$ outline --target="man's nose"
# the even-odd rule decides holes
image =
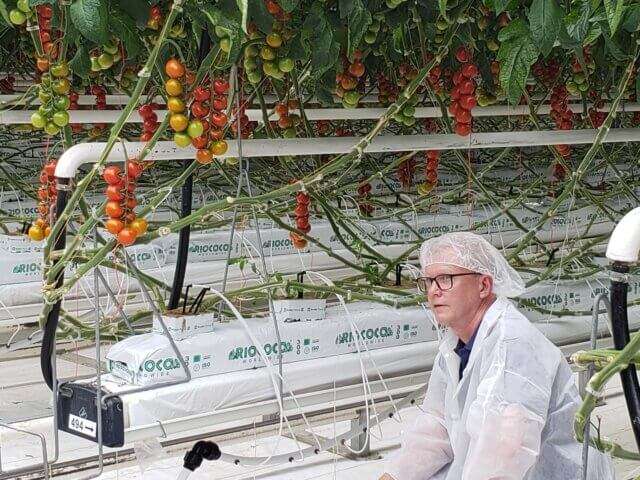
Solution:
[[[432,281],[428,289],[427,290],[427,295],[430,296],[437,295],[441,294],[442,290],[439,288],[438,284],[434,281]]]

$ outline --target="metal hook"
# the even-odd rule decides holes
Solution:
[[[300,283],[304,283],[304,276],[306,273],[306,271],[301,271],[297,273],[297,281]],[[297,297],[299,299],[303,299],[303,291],[301,288],[298,292]]]

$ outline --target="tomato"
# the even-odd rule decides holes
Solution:
[[[189,122],[188,118],[184,115],[180,113],[175,114],[171,114],[170,118],[169,123],[172,129],[177,132],[181,132],[185,130],[188,126]]]
[[[473,94],[473,93],[475,89],[475,84],[476,83],[471,80],[464,80],[459,86],[459,90],[462,95],[468,95]]]
[[[69,97],[67,96],[61,96],[57,98],[56,98],[54,102],[55,109],[61,111],[65,111],[69,109],[70,105],[71,102]]]
[[[431,150],[427,151],[426,155],[429,160],[436,160],[439,158],[440,154],[439,150]]]
[[[178,96],[183,93],[183,89],[182,85],[180,81],[174,78],[169,78],[165,83],[165,90],[169,96]]]
[[[151,104],[144,104],[139,107],[138,110],[139,115],[144,119],[148,117],[150,114],[154,113]]]
[[[209,133],[210,137],[215,140],[219,140],[223,139],[224,135],[224,134],[223,130],[219,129],[211,129]]]
[[[227,152],[228,148],[228,143],[224,140],[219,140],[215,142],[214,142],[211,147],[211,151],[214,155],[219,156],[223,155]]]
[[[191,138],[185,133],[175,133],[173,138],[176,145],[182,148],[184,148],[191,144]]]
[[[278,68],[281,72],[286,73],[288,73],[292,71],[295,65],[295,64],[294,60],[288,57],[287,57],[280,59],[278,62]]]
[[[354,89],[357,85],[357,81],[355,78],[348,75],[344,75],[341,80],[340,84],[344,90],[350,90]]]
[[[70,72],[68,66],[65,61],[51,66],[51,67],[50,71],[52,76],[58,78],[60,78],[68,76]],[[43,43],[45,43],[45,40],[43,40]]]
[[[461,72],[462,70],[462,75],[467,78],[472,78],[477,76],[479,72],[478,68],[474,64],[470,63],[467,63],[462,67]]]
[[[137,231],[129,227],[125,227],[118,233],[117,237],[118,243],[126,247],[131,245],[136,242],[137,235]]]
[[[52,88],[54,92],[60,95],[64,95],[68,94],[70,89],[71,85],[68,79],[64,78],[62,78],[52,83]]]
[[[48,70],[49,68],[49,62],[46,58],[42,57],[38,57],[36,62],[36,66],[37,68],[40,72],[44,72]]]
[[[471,57],[471,53],[463,46],[461,46],[456,50],[455,55],[457,60],[461,63],[465,63],[469,61]]]
[[[283,104],[277,104],[274,109],[275,113],[280,117],[284,117],[288,115],[289,110],[287,105]]]
[[[9,18],[11,22],[12,23],[16,25],[21,25],[25,23],[27,19],[25,13],[17,9],[14,9],[9,12]]]
[[[468,111],[472,110],[476,105],[476,100],[474,96],[472,95],[463,95],[465,96],[461,96],[458,102],[459,103],[461,108]]]
[[[56,126],[62,127],[66,126],[69,122],[69,116],[68,112],[64,111],[58,111],[53,114],[53,118],[52,119]]]
[[[191,139],[191,144],[197,149],[202,149],[207,148],[209,142],[209,138],[205,135],[202,135]]]
[[[110,68],[114,63],[114,56],[110,54],[105,52],[100,55],[97,60],[100,66],[103,70]]]
[[[111,235],[116,235],[124,228],[124,224],[121,220],[113,218],[109,218],[105,223],[105,227],[109,233],[113,234]]]
[[[123,214],[124,213],[122,208],[119,202],[115,201],[108,201],[105,207],[105,211],[108,216],[112,218],[120,218]]]
[[[175,113],[181,113],[186,109],[185,104],[183,100],[181,98],[177,97],[169,97],[167,100],[167,108],[170,112]]]
[[[285,129],[290,127],[294,124],[289,116],[283,116],[281,117],[280,117],[277,123],[280,128]]]
[[[215,93],[219,95],[223,95],[227,93],[229,89],[229,84],[226,80],[218,78],[214,81],[213,88]]]
[[[194,101],[191,106],[191,112],[195,118],[204,118],[209,112],[209,108],[205,106],[200,102],[196,101]]]
[[[148,224],[146,220],[142,218],[138,218],[134,220],[129,224],[129,228],[130,228],[136,231],[138,236],[142,235],[146,232],[148,228]]]
[[[365,74],[365,67],[363,63],[359,61],[356,61],[350,65],[348,70],[350,74],[354,77],[358,78]]]
[[[231,51],[232,43],[229,37],[222,37],[219,42],[219,46],[220,50],[228,54]]]
[[[35,241],[39,241],[43,240],[45,236],[44,229],[41,227],[37,225],[33,225],[29,228],[28,233],[28,235],[31,240]]]
[[[157,121],[156,121],[149,118],[144,120],[143,125],[143,129],[145,132],[149,132],[153,133],[156,130],[157,126]]]
[[[428,183],[436,184],[438,176],[437,171],[428,171],[426,175],[426,179]]]
[[[210,98],[210,91],[204,87],[202,86],[198,86],[198,87],[194,89],[193,93],[195,100],[202,102],[205,101]]]
[[[226,114],[222,112],[217,112],[212,114],[211,120],[214,125],[218,127],[223,128],[227,123],[228,119]]]
[[[454,101],[449,105],[448,110],[450,114],[451,115],[455,117],[460,109],[460,105],[456,102]]]
[[[201,136],[204,132],[204,130],[202,124],[200,120],[192,120],[189,124],[187,128],[187,133],[191,138],[195,138]]]
[[[196,153],[196,161],[200,164],[205,165],[211,163],[213,159],[213,155],[212,152],[207,149],[199,149]]]
[[[49,195],[48,190],[47,188],[43,186],[38,189],[38,199],[42,201],[46,201],[47,200]]]
[[[145,131],[140,137],[140,141],[143,142],[147,142],[151,140],[154,134],[154,132],[150,131]]]
[[[134,160],[129,160],[127,163],[127,174],[129,178],[133,179],[137,179],[142,173],[144,169],[144,168],[143,164]]]
[[[265,3],[268,11],[271,15],[275,16],[281,14],[279,13],[283,13],[281,8],[275,0],[267,0]]]
[[[40,129],[44,128],[47,122],[47,120],[45,116],[40,113],[41,112],[35,111],[31,116],[31,123],[33,127]]]
[[[178,60],[174,58],[170,58],[165,65],[165,72],[170,78],[175,79],[182,77],[185,73],[185,68],[183,64]]]
[[[150,8],[149,14],[150,18],[155,19],[160,19],[162,15],[160,6],[159,5],[155,5]]]
[[[53,177],[55,173],[56,163],[55,161],[50,161],[52,162],[48,162],[43,168],[44,173],[45,172],[48,177]]]
[[[222,111],[226,109],[227,107],[227,98],[224,96],[216,96],[213,100],[212,105],[215,110]]]
[[[51,19],[53,15],[53,10],[51,6],[52,5],[44,4],[43,5],[39,5],[37,8],[37,12],[42,18],[43,19]]]
[[[467,110],[460,108],[462,109],[459,109],[455,117],[456,121],[459,123],[465,124],[469,124],[471,122],[472,118],[472,117],[471,113]]]
[[[108,200],[118,202],[120,202],[124,197],[121,191],[121,185],[108,185],[105,191],[105,194]]]
[[[456,134],[460,135],[461,136],[466,136],[470,134],[471,130],[471,124],[457,123],[454,129]]]
[[[137,205],[137,201],[135,197],[131,196],[126,199],[125,206],[128,208],[126,209],[133,210]]]
[[[103,177],[107,184],[112,185],[121,185],[121,171],[119,167],[115,165],[110,165],[105,168],[103,172]]]
[[[281,35],[275,32],[272,32],[266,36],[266,44],[273,48],[278,48],[282,45],[283,41]]]
[[[55,135],[59,133],[60,129],[56,124],[52,122],[49,122],[45,125],[44,130],[48,135]]]

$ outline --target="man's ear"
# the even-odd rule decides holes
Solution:
[[[493,278],[487,275],[482,275],[480,285],[481,286],[480,293],[481,298],[485,298],[491,295],[491,294],[493,290]]]

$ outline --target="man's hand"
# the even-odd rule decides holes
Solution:
[[[385,473],[378,479],[381,480],[395,480],[395,478],[390,475],[391,474]]]

